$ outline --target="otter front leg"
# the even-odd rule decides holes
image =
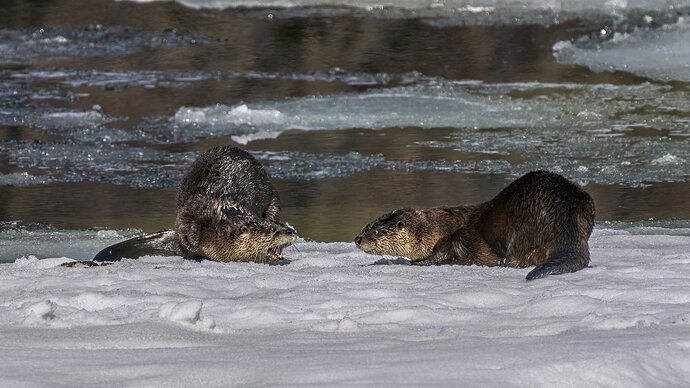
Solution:
[[[453,235],[450,235],[439,240],[434,247],[431,254],[422,260],[414,261],[410,264],[415,265],[426,266],[448,264],[455,264],[457,255],[454,243]]]
[[[267,209],[264,213],[264,218],[270,220],[274,220],[276,221],[280,219],[280,213],[281,211],[279,198],[278,197],[274,197],[271,201],[271,202]]]
[[[415,265],[437,265],[446,264],[495,266],[500,265],[502,261],[493,251],[478,231],[472,227],[465,227],[459,229],[452,234],[440,240],[435,246],[431,254],[426,258],[420,261],[414,262]]]

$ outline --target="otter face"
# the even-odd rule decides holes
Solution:
[[[385,214],[364,227],[360,233],[354,240],[358,248],[369,254],[403,256],[415,261],[426,257],[428,254],[419,246],[414,229],[416,223],[414,218],[417,212],[415,209],[406,208],[401,209]]]
[[[203,256],[216,261],[249,261],[264,262],[282,259],[282,249],[294,243],[296,236],[295,230],[287,224],[282,222],[263,219],[247,214],[235,208],[223,208],[222,216],[215,228],[207,228],[201,240],[200,249]]]

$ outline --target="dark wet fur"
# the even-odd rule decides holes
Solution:
[[[173,256],[182,256],[179,246],[176,231],[162,231],[156,233],[148,234],[121,242],[108,247],[102,250],[95,256],[93,260],[98,262],[109,261],[116,261],[125,258],[136,258],[148,255]]]
[[[593,228],[595,211],[593,200],[586,192],[560,175],[545,171],[533,171],[514,181],[490,201],[474,206],[462,206],[467,216],[464,225],[438,241],[429,257],[412,263],[417,265],[459,264],[466,265],[504,266],[522,268],[530,266],[536,266],[527,276],[528,281],[546,276],[578,271],[588,265],[590,259],[588,241]]]
[[[274,257],[257,255],[243,256],[244,252],[235,252],[222,246],[210,253],[208,247],[215,248],[248,232],[268,240],[276,234],[293,235],[295,231],[280,220],[279,198],[262,165],[250,153],[230,146],[214,148],[199,156],[181,182],[177,197],[177,216],[174,230],[163,231],[134,238],[106,248],[96,255],[94,261],[115,261],[124,258],[135,258],[147,255],[182,256],[189,259],[209,259],[221,261],[248,260],[270,262]],[[287,243],[267,250],[278,256]],[[208,257],[218,250],[224,257]],[[237,250],[254,248],[249,243]],[[237,258],[233,257],[233,253],[237,253]]]

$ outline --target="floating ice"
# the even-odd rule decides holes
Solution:
[[[10,163],[22,168],[41,168],[52,181],[74,182],[93,181],[126,184],[136,187],[173,187],[177,185],[189,165],[196,158],[196,153],[171,153],[140,147],[130,147],[105,143],[90,144],[71,141],[48,143],[36,141],[10,141],[2,144],[0,154],[5,156]]]
[[[8,175],[0,175],[0,184],[38,184],[52,182],[75,182],[94,181],[128,185],[141,188],[152,187],[176,187],[192,162],[198,156],[195,152],[179,153],[171,153],[140,147],[130,147],[105,143],[86,144],[70,141],[51,143],[44,143],[36,141],[3,142],[0,152],[12,164],[22,168],[40,168],[46,175],[37,178],[26,173],[16,173]],[[271,152],[257,151],[251,153],[263,163],[271,176],[280,179],[315,179],[346,176],[361,171],[365,171],[382,164],[384,160],[381,155],[364,155],[354,152],[343,154],[326,153],[322,154],[313,154],[298,152]]]
[[[301,241],[284,252],[293,262],[285,266],[238,263],[193,262],[176,258],[127,259],[107,267],[61,268],[55,260],[44,266],[35,258],[0,265],[0,347],[14,351],[0,353],[0,383],[12,385],[80,385],[85,381],[97,385],[120,385],[146,378],[146,385],[225,385],[230,381],[244,385],[384,385],[388,384],[449,385],[461,380],[479,386],[498,386],[508,381],[521,386],[573,385],[682,386],[690,379],[690,281],[690,229],[683,234],[669,235],[683,229],[626,230],[596,228],[590,241],[592,266],[581,271],[525,283],[526,269],[449,266],[370,265],[381,258],[358,251],[352,243],[318,243]],[[95,235],[55,230],[31,241],[35,250],[50,248],[53,257],[67,255],[76,247],[94,245]]]
[[[454,137],[458,140],[419,142],[431,147],[453,148],[460,151],[481,153],[491,151],[486,157],[494,157],[493,161],[476,162],[475,171],[480,172],[506,173],[517,176],[536,169],[545,169],[555,171],[574,179],[605,184],[617,184],[640,185],[651,182],[686,180],[690,175],[690,166],[680,161],[690,158],[690,141],[686,138],[674,139],[667,137],[637,137],[615,136],[600,137],[586,131],[567,133],[551,130],[540,130],[537,134],[531,130],[508,130],[464,131],[455,133]],[[511,156],[524,160],[510,163],[502,159]],[[669,152],[674,155],[657,156],[664,152]]]
[[[137,230],[106,231],[102,230],[62,230],[43,225],[35,224],[26,225],[14,222],[0,222],[0,262],[11,262],[23,257],[25,258],[15,263],[20,266],[30,266],[35,267],[39,264],[49,263],[40,259],[66,256],[78,260],[91,260],[99,251],[107,246],[139,234]],[[53,265],[59,265],[59,261]]]
[[[156,33],[133,30],[127,27],[105,27],[98,25],[72,30],[67,30],[56,28],[36,28],[21,30],[0,30],[0,64],[12,64],[30,62],[39,59],[53,60],[76,57],[86,57],[127,54],[144,48],[155,47],[173,47],[206,43],[209,39],[184,32],[173,30],[168,30]]]
[[[383,155],[365,155],[355,152],[344,154],[325,153],[321,154],[312,154],[297,152],[251,152],[255,157],[264,163],[271,177],[282,179],[315,179],[333,177],[341,177],[368,170],[382,164],[384,160]]]
[[[173,119],[174,124],[188,137],[199,137],[213,135],[233,135],[233,140],[243,144],[253,140],[276,137],[281,133],[290,129],[311,130],[329,130],[355,128],[378,129],[388,127],[477,127],[481,128],[527,126],[537,121],[541,117],[524,109],[519,102],[512,104],[510,100],[500,101],[501,97],[472,94],[462,87],[452,85],[420,85],[374,90],[356,94],[344,94],[328,96],[315,96],[235,106],[218,105],[205,108],[180,108]]]
[[[623,17],[629,15],[635,17],[641,13],[646,16],[652,15],[657,18],[661,15],[675,13],[690,8],[690,3],[686,0],[612,0],[608,1],[592,0],[563,1],[547,0],[400,0],[393,1],[367,0],[348,1],[340,0],[174,0],[179,3],[192,8],[199,9],[255,8],[261,9],[261,16],[272,19],[278,17],[299,17],[345,15],[385,18],[417,18],[444,25],[511,24],[553,24],[576,19],[601,21],[603,17],[611,21],[618,21]],[[138,2],[148,2],[153,0],[131,0]]]
[[[19,172],[21,173],[0,174],[0,185],[18,185],[20,186],[25,185],[44,184],[49,182],[52,180],[48,177],[32,175],[26,172]]]
[[[430,78],[414,72],[398,75],[391,75],[384,73],[370,73],[348,72],[338,68],[323,72],[279,72],[275,73],[254,71],[174,71],[152,70],[121,71],[77,70],[72,69],[19,71],[5,72],[7,77],[18,80],[31,81],[48,81],[58,82],[62,85],[73,87],[89,86],[94,87],[113,88],[129,86],[150,87],[184,87],[191,83],[206,80],[226,80],[238,78],[265,80],[294,80],[312,82],[339,82],[349,85],[381,85],[393,81],[408,83],[417,80]]]
[[[304,97],[235,106],[218,105],[205,108],[181,108],[172,120],[182,135],[190,138],[214,135],[233,135],[235,140],[242,143],[258,139],[274,137],[289,129],[312,130],[330,130],[354,128],[378,129],[387,127],[456,128],[560,128],[615,129],[627,125],[645,125],[686,132],[688,124],[679,118],[678,112],[690,112],[690,92],[673,90],[669,87],[647,84],[632,86],[524,83],[510,84],[490,84],[442,81],[402,87],[371,90],[362,93]]]
[[[628,72],[641,76],[667,81],[674,80],[690,82],[690,26],[690,22],[681,18],[678,23],[655,29],[639,29],[628,34],[617,33],[611,40],[598,43],[588,38],[579,39],[574,43],[567,41],[557,42],[553,47],[555,57],[558,62],[586,66],[596,71],[612,71],[616,70]]]

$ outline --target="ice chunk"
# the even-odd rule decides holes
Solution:
[[[77,29],[65,29],[44,27],[19,30],[12,30],[4,29],[0,30],[0,64],[8,64],[32,62],[38,59],[55,60],[76,57],[87,57],[126,54],[148,47],[176,47],[190,45],[205,44],[209,39],[186,32],[171,30],[156,32],[137,31],[126,27],[106,27],[98,25]]]
[[[350,175],[354,173],[368,170],[384,163],[383,155],[365,155],[355,152],[344,154],[325,153],[321,154],[312,154],[296,152],[251,152],[255,157],[264,163],[271,177],[283,179],[315,179],[331,177],[340,177]]]
[[[653,160],[652,162],[653,164],[662,165],[678,165],[682,164],[686,161],[685,160],[669,153],[667,153],[667,154],[658,158]]]
[[[71,259],[37,260],[59,256],[67,256],[73,259],[82,260],[91,260],[95,254],[105,247],[138,235],[141,231],[133,230],[112,231],[94,230],[61,230],[42,225],[26,225],[13,222],[0,222],[0,262],[11,262],[18,258],[16,265],[24,267],[43,268],[42,266],[54,267]]]
[[[380,129],[386,127],[481,127],[525,126],[538,120],[539,116],[526,110],[519,104],[501,103],[490,97],[472,94],[460,87],[452,84],[438,85],[433,84],[375,90],[357,94],[344,94],[328,96],[315,96],[236,106],[219,105],[198,109],[183,107],[176,114],[172,122],[189,137],[227,134],[234,135],[233,139],[240,142],[273,137],[289,129],[312,130],[328,130],[354,128]]]
[[[24,185],[43,184],[47,183],[51,181],[51,177],[37,176],[31,175],[25,171],[20,173],[0,174],[0,185]]]
[[[6,156],[11,163],[23,168],[43,168],[51,179],[68,182],[99,181],[130,185],[136,187],[167,187],[176,186],[189,165],[196,157],[196,153],[171,153],[140,147],[131,147],[106,143],[87,144],[71,141],[50,143],[18,141],[4,143],[0,153]]]
[[[682,18],[676,24],[654,29],[642,28],[628,34],[616,34],[613,39],[599,43],[593,41],[589,38],[580,39],[573,43],[566,41],[557,42],[553,47],[554,55],[558,62],[586,66],[596,71],[611,71],[618,70],[632,73],[637,75],[666,81],[674,80],[690,82],[690,26],[690,22]]]
[[[277,17],[299,17],[344,15],[371,16],[381,18],[417,18],[432,22],[442,22],[441,25],[500,24],[514,24],[518,23],[531,24],[551,24],[576,19],[598,21],[607,16],[611,20],[618,20],[628,15],[636,16],[643,11],[647,16],[681,11],[690,6],[687,0],[581,0],[573,1],[539,0],[401,0],[394,1],[366,0],[347,1],[342,0],[175,0],[179,3],[197,9],[257,8],[261,10],[261,15],[270,19]],[[131,0],[139,2],[148,2],[153,0]]]

